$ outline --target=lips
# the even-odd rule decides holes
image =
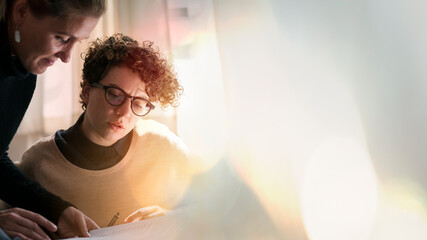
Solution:
[[[46,58],[46,64],[49,66],[51,66],[55,63],[56,59],[52,60],[53,59]]]
[[[108,122],[108,123],[112,129],[117,131],[118,130],[122,130],[124,129],[124,125],[122,123],[118,122]]]

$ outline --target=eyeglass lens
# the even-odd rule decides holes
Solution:
[[[122,104],[126,99],[127,98],[125,93],[121,90],[116,88],[108,88],[106,92],[106,99],[111,105],[118,106]],[[131,107],[132,111],[137,115],[144,115],[148,113],[151,109],[147,100],[137,98],[132,100]]]

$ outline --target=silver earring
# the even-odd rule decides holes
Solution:
[[[20,43],[21,42],[21,38],[19,30],[16,30],[14,36],[15,42]]]

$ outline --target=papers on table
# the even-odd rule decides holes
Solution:
[[[67,240],[76,239],[86,239],[101,240],[105,239],[112,240],[120,240],[124,239],[129,240],[135,240],[148,239],[152,240],[161,239],[181,239],[183,231],[182,225],[180,220],[182,217],[179,213],[175,212],[169,212],[167,215],[132,223],[123,224],[115,226],[98,229],[90,231],[91,237],[87,238],[71,238]]]

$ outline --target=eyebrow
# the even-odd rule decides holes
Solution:
[[[109,85],[105,85],[108,86],[115,87],[122,90],[123,91],[130,96],[139,98],[143,98],[143,99],[148,101],[149,99],[149,97],[147,93],[141,89],[139,88],[136,89],[140,90],[143,94],[143,96],[133,96],[128,93],[118,86],[119,85],[113,84],[107,84]]]
[[[73,41],[77,39],[76,37],[68,33],[62,32],[57,32],[56,35],[63,35],[69,37],[69,40]]]
[[[65,32],[57,32],[57,34],[61,35],[65,35],[69,37],[73,40],[78,40],[76,39],[80,40],[84,40],[89,38],[91,36],[87,36],[85,37],[80,39],[73,35],[69,33]]]

